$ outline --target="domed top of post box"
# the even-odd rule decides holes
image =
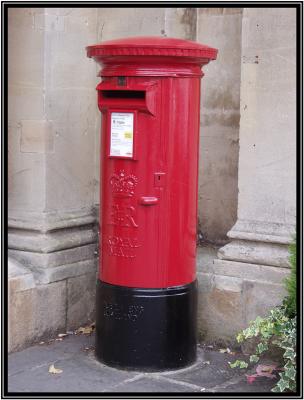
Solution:
[[[96,62],[104,67],[99,75],[108,76],[120,74],[125,75],[155,75],[159,76],[170,75],[192,75],[201,76],[201,67],[217,57],[217,49],[191,41],[173,38],[159,37],[132,37],[108,41],[86,47],[88,57],[94,58]]]

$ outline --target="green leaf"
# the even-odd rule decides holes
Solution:
[[[294,363],[290,360],[289,359],[285,365],[284,366],[285,371],[286,370],[290,368],[294,367]]]
[[[248,367],[248,363],[244,361],[238,360],[237,360],[233,363],[229,363],[230,367],[233,368],[239,367],[239,368],[243,369]]]
[[[251,355],[250,358],[250,362],[258,362],[259,361],[259,357],[256,355]]]
[[[258,354],[260,354],[267,350],[268,350],[268,345],[265,343],[260,343],[258,344],[256,349]]]
[[[277,384],[278,388],[279,386],[280,392],[285,392],[283,391],[289,388],[289,384],[288,381],[282,378],[281,378],[279,382]]]
[[[293,349],[289,348],[285,351],[285,352],[283,356],[285,358],[292,360],[295,358],[295,353]]]
[[[242,342],[244,340],[244,336],[242,332],[241,332],[237,335],[236,339],[238,343]]]
[[[294,366],[291,367],[286,369],[285,376],[290,379],[293,380],[294,380],[296,375],[296,371],[294,367]]]

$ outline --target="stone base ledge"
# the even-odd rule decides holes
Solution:
[[[270,309],[281,304],[282,300],[286,293],[283,282],[290,272],[285,268],[274,267],[265,265],[243,263],[226,260],[215,259],[213,263],[207,262],[205,266],[203,257],[199,257],[198,264],[200,272],[198,272],[199,293],[198,312],[198,323],[200,340],[214,341],[228,345],[236,345],[236,334],[241,330],[247,327],[250,321],[254,320],[258,316],[265,316]]]
[[[92,226],[82,226],[80,227],[72,227],[49,232],[46,233],[33,230],[13,229],[9,229],[8,234],[8,247],[13,250],[18,250],[27,252],[42,253],[50,253],[71,248],[82,246],[97,242],[97,233]]]
[[[45,253],[31,252],[9,249],[8,255],[14,258],[27,267],[31,270],[36,269],[51,268],[56,267],[61,265],[65,265],[96,258],[97,250],[97,244],[96,243],[68,249],[58,251],[50,253]]]
[[[268,282],[272,283],[281,284],[285,278],[289,276],[290,271],[286,268],[274,267],[273,266],[256,264],[246,263],[217,259],[215,259],[209,271],[205,271],[219,275],[235,277],[242,279],[246,279],[264,282]]]
[[[266,221],[249,220],[243,219],[238,219],[236,223],[232,228],[227,234],[228,237],[232,239],[237,239],[256,242],[273,243],[289,245],[292,241],[292,238],[295,233],[295,225],[291,224]]]
[[[288,246],[283,244],[265,242],[267,243],[241,240],[233,240],[232,242],[219,249],[218,256],[221,259],[245,263],[290,268],[289,259]]]
[[[44,233],[56,230],[86,225],[95,224],[97,220],[95,207],[90,208],[86,208],[75,210],[58,211],[40,212],[16,210],[9,210],[8,223],[8,228],[38,231]]]
[[[9,258],[8,261],[8,277],[10,284],[9,289],[17,292],[32,289],[36,286],[34,278],[32,273],[26,268],[16,260]]]
[[[8,233],[8,241],[9,255],[17,260],[34,273],[35,277],[41,275],[40,283],[47,283],[62,279],[62,274],[68,274],[64,277],[73,276],[75,272],[79,270],[79,265],[83,265],[83,263],[91,263],[95,260],[98,253],[98,236],[96,222],[92,214],[87,214],[87,210],[78,210],[78,212],[54,213],[26,213],[18,215],[15,213],[14,218],[10,217],[10,227]],[[40,224],[39,227],[35,225],[38,220]],[[67,271],[71,270],[71,274]]]
[[[76,328],[83,324],[93,322],[95,317],[95,293],[97,273],[96,260],[89,260],[72,265],[61,266],[47,271],[50,276],[39,275],[30,271],[16,260],[9,258],[8,265],[8,274],[9,278],[8,285],[8,342],[9,352],[16,351],[53,336]]]

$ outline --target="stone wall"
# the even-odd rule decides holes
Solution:
[[[227,241],[227,233],[236,221],[238,188],[237,181],[239,142],[240,99],[241,51],[242,8],[199,8],[198,12],[197,29],[197,42],[210,44],[219,49],[217,61],[204,67],[206,75],[202,80],[201,121],[199,180],[199,196],[198,209],[200,228],[203,240],[219,244]]]
[[[196,27],[196,9],[141,8],[11,8],[9,12],[9,248],[9,256],[13,258],[8,267],[11,285],[9,307],[10,319],[10,349],[15,350],[33,341],[66,329],[72,329],[93,319],[97,254],[99,190],[99,144],[101,116],[97,108],[95,87],[99,80],[95,63],[86,57],[85,46],[112,38],[136,35],[159,35],[195,39]],[[52,317],[48,318],[48,308],[55,307]],[[25,326],[29,326],[25,335],[20,334]],[[17,262],[21,263],[17,269],[13,267]],[[31,282],[30,286],[23,282]],[[28,325],[32,321],[34,325]]]
[[[203,249],[198,252],[198,276],[200,289],[199,310],[199,326],[201,337],[230,340],[237,329],[244,326],[250,318],[279,302],[283,293],[281,281],[288,273],[287,250],[295,220],[295,14],[293,10],[283,9],[195,8],[108,8],[13,8],[9,10],[9,99],[9,177],[9,254],[14,259],[8,264],[10,280],[10,349],[15,350],[64,329],[71,329],[93,320],[98,236],[100,116],[96,103],[97,67],[92,59],[86,57],[85,46],[105,40],[138,35],[154,35],[196,40],[219,49],[218,60],[207,66],[202,84],[199,202],[199,228],[205,241],[223,244],[227,242],[226,232],[233,241],[219,250],[219,261]],[[272,297],[262,295],[266,290]]]
[[[281,303],[284,292],[283,280],[289,274],[288,245],[295,233],[296,203],[296,66],[296,13],[294,9],[266,8],[268,9],[243,9],[242,29],[240,131],[240,142],[238,184],[238,214],[237,222],[228,233],[231,242],[220,249],[213,265],[204,269],[201,308],[201,329],[205,328],[206,338],[230,340],[237,331],[245,326],[258,315],[264,316],[270,308]]]
[[[9,76],[9,217],[9,255],[20,262],[31,276],[34,283],[30,289],[23,285],[21,290],[12,290],[9,313],[15,316],[10,330],[12,350],[40,337],[48,336],[64,329],[72,329],[94,318],[94,302],[96,271],[96,215],[94,206],[95,174],[95,134],[99,121],[96,105],[94,87],[97,81],[95,65],[87,60],[84,47],[96,40],[96,12],[92,9],[67,9],[11,8],[9,12],[9,52],[8,56]],[[28,329],[22,338],[18,333],[22,324],[37,318],[35,326]],[[19,280],[26,279],[22,273]],[[28,299],[25,307],[23,297]]]

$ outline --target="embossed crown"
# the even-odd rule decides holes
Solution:
[[[136,176],[132,175],[127,175],[124,170],[120,170],[118,174],[113,174],[110,179],[110,183],[112,187],[112,191],[115,197],[132,197],[134,194],[134,190],[138,182],[138,178]]]

